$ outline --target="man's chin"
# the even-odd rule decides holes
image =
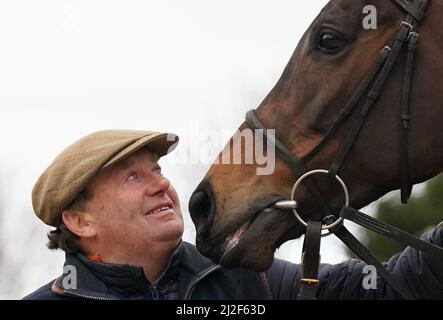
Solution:
[[[157,242],[171,243],[171,245],[176,245],[181,241],[183,234],[184,231],[183,226],[181,223],[171,223],[167,226],[163,226],[163,230],[161,230],[157,229],[155,233],[155,237],[153,237]]]

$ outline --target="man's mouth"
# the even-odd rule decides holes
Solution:
[[[173,208],[173,205],[171,204],[164,204],[166,205],[157,206],[153,209],[152,209],[148,212],[144,214],[146,215],[154,215],[162,212],[165,211],[169,210]]]

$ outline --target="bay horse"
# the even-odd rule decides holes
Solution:
[[[196,244],[200,251],[218,263],[228,267],[243,267],[259,271],[265,270],[271,265],[275,249],[288,240],[300,237],[306,228],[294,215],[292,210],[273,207],[277,200],[290,198],[294,182],[305,172],[316,169],[327,169],[333,175],[316,175],[311,177],[311,189],[307,184],[299,186],[294,195],[302,219],[323,219],[325,209],[336,214],[343,205],[344,199],[340,186],[331,178],[338,174],[346,185],[349,193],[349,205],[359,209],[390,191],[401,188],[403,203],[408,198],[412,185],[427,180],[443,171],[443,132],[441,128],[443,117],[443,32],[440,19],[443,12],[443,0],[332,0],[323,9],[302,37],[279,80],[257,109],[249,114],[217,158],[191,197],[189,207],[197,232]],[[257,128],[274,128],[277,151],[274,171],[267,175],[257,175],[256,169],[261,165],[255,161],[251,164],[225,164],[221,159],[223,152],[233,152],[233,144],[242,137],[236,133]],[[363,27],[364,7],[372,4],[377,10],[377,27],[371,30]],[[245,145],[241,149],[242,157],[253,147]],[[424,17],[424,8],[417,7],[417,2],[427,8]],[[324,201],[322,206],[317,199],[320,194]]]

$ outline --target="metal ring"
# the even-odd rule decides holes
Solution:
[[[319,173],[325,174],[329,174],[329,170],[320,169],[316,169],[318,170],[313,170],[306,173],[299,178],[295,183],[292,189],[291,196],[291,200],[295,200],[294,198],[295,192],[298,187],[303,180],[309,176]],[[345,197],[345,206],[349,206],[349,195],[348,190],[345,184],[341,178],[337,175],[336,174],[335,179],[339,182],[343,189]],[[324,225],[322,226],[322,230],[328,230],[336,226],[343,221],[343,217],[339,217],[337,220],[332,223],[328,225]],[[293,212],[300,223],[302,223],[306,228],[307,224],[303,219],[302,219],[295,208],[294,207]]]

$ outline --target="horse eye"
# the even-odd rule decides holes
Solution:
[[[341,50],[344,46],[346,42],[338,35],[337,34],[330,31],[326,31],[322,33],[321,32],[320,39],[318,46],[321,51],[327,54],[332,54],[337,52]]]

